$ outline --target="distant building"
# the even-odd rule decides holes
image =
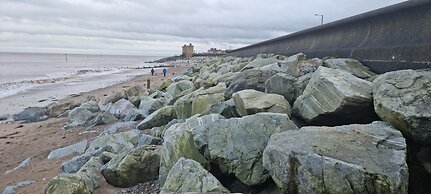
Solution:
[[[191,43],[188,45],[185,44],[182,48],[182,56],[185,58],[189,58],[193,57],[194,51],[194,47]]]
[[[225,54],[225,52],[223,50],[215,48],[212,48],[208,50],[208,54]]]

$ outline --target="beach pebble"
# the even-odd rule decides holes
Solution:
[[[5,189],[2,194],[13,194],[15,193],[17,189],[27,186],[33,183],[33,181],[22,181],[24,182],[20,182],[12,186],[7,186]]]
[[[31,162],[32,157],[30,157],[21,162],[18,166],[11,170],[6,171],[5,174],[11,173],[12,172],[20,168],[24,168],[29,166]]]

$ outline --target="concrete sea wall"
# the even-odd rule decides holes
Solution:
[[[431,68],[431,1],[425,0],[417,0],[402,3],[369,12],[305,30],[245,47],[229,52],[229,55],[238,56],[252,56],[261,53],[272,53],[277,54],[290,55],[302,52],[311,57],[318,57],[322,58],[327,56],[355,58],[371,68],[373,70],[380,73],[400,69],[414,69]]]

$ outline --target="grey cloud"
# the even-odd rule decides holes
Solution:
[[[237,0],[144,0],[7,0],[0,0],[0,51],[27,51],[32,49],[45,51],[51,48],[52,52],[103,52],[125,54],[133,53],[170,55],[179,53],[179,47],[184,43],[193,42],[200,52],[211,47],[218,47],[226,49],[231,46],[235,48],[308,28],[319,24],[319,18],[315,17],[313,13],[321,13],[325,15],[325,21],[329,22],[385,6],[401,2],[403,0],[388,0],[384,1],[366,0],[267,0],[263,1]]]

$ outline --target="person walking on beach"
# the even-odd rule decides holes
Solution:
[[[163,68],[163,71],[162,69],[164,77],[166,77],[167,69],[165,68]]]
[[[152,67],[151,72],[152,76],[154,76],[154,72],[155,72],[153,68]]]

